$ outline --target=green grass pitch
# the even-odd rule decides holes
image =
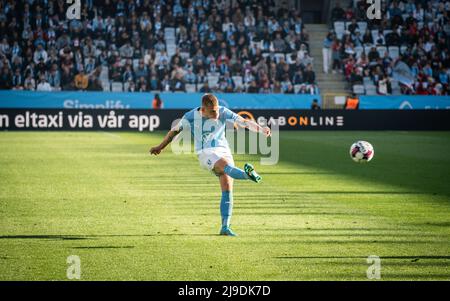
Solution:
[[[0,280],[66,280],[67,256],[78,255],[81,261],[81,280],[367,280],[367,256],[374,255],[381,257],[381,280],[450,280],[450,132],[281,132],[280,161],[276,166],[261,166],[257,156],[235,155],[236,164],[241,166],[247,161],[252,162],[263,177],[261,185],[246,181],[235,181],[233,228],[240,236],[236,238],[218,236],[220,217],[219,212],[220,190],[216,177],[201,169],[194,155],[174,155],[168,149],[158,157],[150,157],[147,150],[162,139],[163,132],[153,134],[90,132],[0,132]],[[368,165],[354,163],[347,154],[351,143],[359,139],[367,140],[375,146],[375,157]]]

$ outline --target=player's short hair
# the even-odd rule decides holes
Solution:
[[[216,96],[212,94],[208,93],[207,93],[202,96],[202,106],[205,107],[218,106],[218,100]]]

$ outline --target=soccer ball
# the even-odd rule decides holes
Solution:
[[[349,152],[351,157],[355,162],[362,163],[368,162],[372,159],[374,155],[374,151],[373,147],[369,142],[363,141],[358,141],[354,143],[353,143],[351,147]]]

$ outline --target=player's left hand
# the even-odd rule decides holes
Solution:
[[[271,131],[269,127],[265,126],[264,128],[263,126],[263,133],[266,137],[270,137],[271,135]]]

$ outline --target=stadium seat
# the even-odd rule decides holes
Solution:
[[[376,43],[376,38],[378,34],[378,30],[371,30],[371,32],[372,38],[374,43]]]
[[[111,89],[110,82],[108,81],[102,81],[101,80],[102,84],[103,91],[107,92],[111,91]]]
[[[381,58],[384,57],[384,56],[387,51],[387,47],[385,46],[377,46],[377,50]]]
[[[217,75],[208,75],[207,77],[208,83],[211,88],[216,87],[219,79],[219,76]]]
[[[166,47],[172,45],[176,45],[176,40],[173,38],[167,38],[166,40],[165,38]]]
[[[348,31],[349,30],[349,26],[350,26],[352,22],[348,21],[346,22],[345,23],[345,30]]]
[[[286,54],[286,61],[289,65],[294,64],[295,64],[296,60],[295,62],[295,59],[292,59],[293,55],[297,56],[297,53],[295,52],[291,53]]]
[[[232,78],[236,87],[244,88],[243,87],[243,80],[242,76],[232,76]]]
[[[391,81],[391,85],[392,89],[397,88],[399,88],[399,84],[398,80],[392,79]]]
[[[372,84],[373,86],[373,80],[369,77],[364,77],[363,80],[363,84],[366,85],[370,85]]]
[[[215,76],[219,77],[220,75],[220,73],[218,72],[209,72],[208,71],[207,76]]]
[[[123,91],[127,92],[130,86],[130,84],[128,81],[124,83],[123,86]]]
[[[162,55],[163,57],[162,52],[156,52],[155,55],[155,61],[157,65],[162,64],[162,61],[161,63],[160,59]]]
[[[339,107],[344,106],[346,102],[346,96],[335,96],[334,99],[334,104],[338,106]]]
[[[392,89],[392,95],[402,95],[400,87],[399,87],[395,89]]]
[[[192,93],[196,92],[196,85],[194,84],[187,84],[185,85],[186,89],[186,92]]]
[[[407,51],[408,47],[409,46],[401,46],[400,49],[400,53],[403,54]]]
[[[114,92],[123,92],[123,87],[122,82],[113,82],[111,86],[111,91]]]
[[[137,70],[137,69],[139,65],[139,59],[133,59],[133,70]]]
[[[338,21],[334,22],[334,29],[336,33],[337,38],[340,39],[341,39],[345,31],[345,23],[341,21]]]
[[[334,30],[338,39],[342,39],[343,34],[344,36],[345,28],[345,23],[341,21],[338,21],[334,22]]]
[[[356,95],[361,95],[365,93],[365,90],[363,85],[353,85],[353,93],[358,94]]]
[[[367,22],[362,21],[358,21],[360,22],[357,22],[358,27],[357,29],[361,34],[362,35],[364,34],[367,27]],[[350,21],[346,22],[345,23],[345,30],[349,31],[349,26],[353,23]]]
[[[395,60],[399,57],[399,53],[400,51],[398,46],[389,46],[388,50],[389,52],[389,56],[394,60]]]
[[[255,48],[253,47],[260,48],[261,48],[261,41],[251,41],[250,44],[250,48]]]
[[[362,53],[364,52],[364,48],[362,46],[358,46],[354,48],[356,55],[357,58],[360,58]]]
[[[387,29],[389,30],[384,30],[383,33],[385,37],[389,34],[393,32],[393,30]]]
[[[175,44],[173,45],[167,45],[167,54],[170,59],[176,52],[176,46]]]
[[[180,55],[183,59],[188,60],[186,59],[190,58],[190,54],[187,52],[180,52]]]
[[[166,27],[164,30],[164,37],[165,39],[170,38],[174,38],[175,40],[175,28],[170,27]]]
[[[176,45],[176,38],[172,37],[167,37],[169,38],[165,38],[165,40],[166,46],[171,45]]]
[[[275,60],[276,61],[274,62],[279,63],[281,58],[283,58],[285,61],[285,54],[283,53],[276,53],[274,54]]]
[[[367,22],[363,21],[360,21],[356,23],[358,24],[361,35],[362,36],[365,32],[367,28]]]
[[[376,95],[377,93],[377,89],[375,85],[371,84],[367,85],[364,86],[367,96],[368,95]]]
[[[108,67],[104,66],[101,67],[101,72],[99,77],[101,81],[105,80],[107,81],[109,80],[109,76]]]
[[[401,95],[401,89],[398,81],[394,79],[391,80],[392,95]]]

